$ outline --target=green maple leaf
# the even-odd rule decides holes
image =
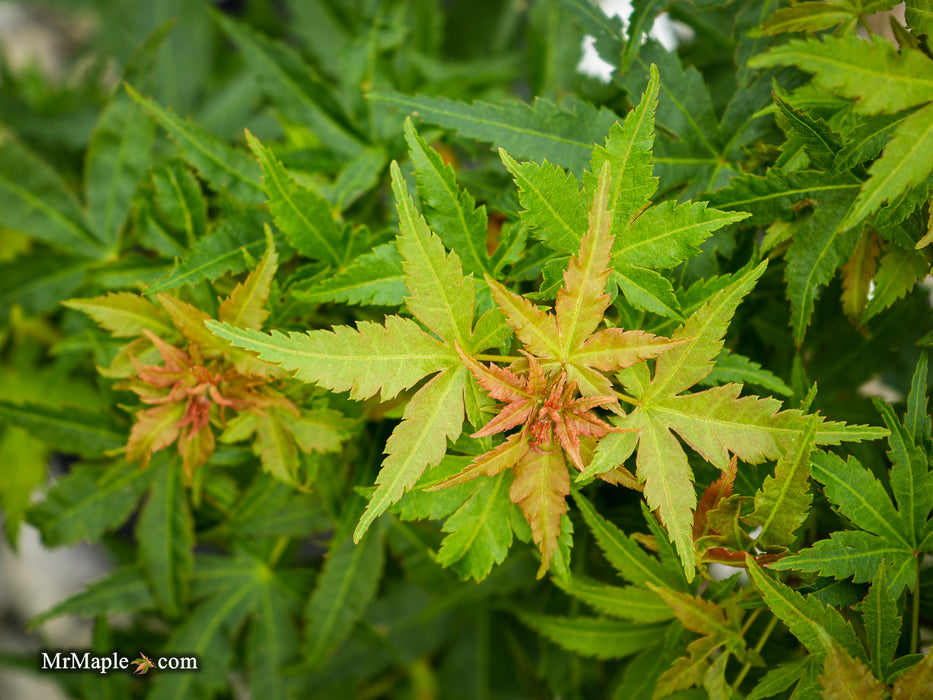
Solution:
[[[473,437],[484,437],[522,425],[522,431],[473,461],[463,471],[435,488],[458,483],[483,474],[491,477],[509,468],[516,474],[509,495],[521,507],[543,556],[540,574],[546,571],[553,554],[557,551],[570,483],[566,456],[579,470],[585,469],[580,452],[579,435],[600,437],[612,428],[589,411],[594,407],[617,404],[610,379],[603,372],[612,372],[656,356],[676,346],[670,340],[639,331],[624,331],[619,328],[597,329],[610,302],[604,291],[610,273],[609,260],[614,237],[608,232],[612,218],[608,205],[611,183],[609,163],[603,163],[589,216],[590,224],[577,253],[570,261],[552,315],[512,292],[490,277],[486,279],[494,297],[528,354],[528,378],[520,378],[511,371],[493,366],[486,368],[464,353],[461,359],[492,398],[509,403]],[[577,386],[584,398],[573,398]],[[546,373],[558,379],[548,381]]]
[[[659,677],[653,698],[667,697],[675,692],[692,686],[704,684],[718,666],[717,662],[710,662],[709,657],[722,646],[723,656],[735,655],[741,662],[758,656],[747,649],[741,631],[742,614],[733,601],[723,606],[697,596],[660,587],[649,583],[649,587],[669,606],[677,618],[685,628],[701,636],[690,643],[687,648],[687,654],[678,659],[671,667]]]
[[[717,211],[700,202],[675,203],[668,201],[651,206],[651,198],[658,189],[658,179],[652,176],[656,109],[661,83],[657,69],[652,64],[648,84],[639,105],[627,115],[623,123],[612,125],[604,145],[593,148],[589,172],[584,174],[585,193],[572,176],[548,163],[518,163],[501,151],[503,162],[515,178],[523,208],[521,217],[533,234],[549,247],[559,252],[576,253],[587,228],[585,196],[595,194],[598,175],[604,164],[610,167],[611,185],[607,196],[608,230],[614,236],[610,290],[619,289],[632,306],[665,316],[682,319],[680,306],[670,281],[659,271],[672,268],[701,251],[699,246],[714,230],[747,217],[746,213]]]
[[[882,155],[870,166],[868,179],[840,225],[842,230],[850,229],[865,221],[885,203],[895,203],[911,188],[921,185],[933,168],[933,61],[920,50],[905,46],[899,51],[892,42],[884,39],[865,41],[851,35],[844,37],[825,37],[821,39],[795,40],[772,49],[749,62],[754,67],[793,65],[814,74],[814,81],[820,88],[855,100],[854,110],[863,115],[892,114],[922,105],[895,127]]]
[[[837,269],[849,260],[859,241],[860,228],[849,229],[840,225],[859,191],[860,183],[849,171],[836,176],[827,176],[827,172],[811,170],[784,173],[780,168],[770,168],[764,177],[751,175],[733,179],[729,187],[711,195],[711,203],[726,209],[738,208],[752,213],[751,223],[765,224],[783,220],[791,221],[783,232],[793,239],[785,255],[788,262],[786,272],[787,292],[791,305],[791,325],[797,345],[802,343],[813,312],[815,302],[824,286],[833,278]],[[818,202],[814,210],[796,218],[795,206]]]
[[[657,510],[673,541],[689,579],[693,578],[695,562],[692,522],[697,500],[687,456],[674,433],[705,459],[722,470],[728,466],[731,454],[750,464],[782,457],[806,428],[808,419],[798,410],[780,411],[780,402],[772,398],[740,397],[741,384],[727,384],[695,393],[683,393],[709,375],[723,346],[723,336],[739,302],[752,288],[767,266],[764,262],[740,275],[699,309],[673,334],[672,339],[684,341],[657,359],[653,377],[644,363],[618,373],[635,407],[628,415],[614,421],[618,427],[639,429],[637,441],[622,434],[602,440],[588,469],[579,478],[584,479],[612,469],[627,459],[637,445],[637,479],[645,484],[644,493],[649,507]],[[837,444],[842,440],[858,440],[881,436],[883,432],[835,423],[822,423],[815,433],[816,444]]]
[[[544,371],[562,368],[585,396],[604,396],[612,394],[611,380],[602,373],[615,371],[665,352],[672,347],[671,340],[640,331],[625,331],[619,328],[597,329],[610,302],[610,296],[604,292],[612,270],[610,262],[614,239],[610,231],[614,218],[610,197],[619,178],[611,177],[610,163],[603,161],[590,212],[588,232],[581,238],[578,252],[570,261],[564,276],[564,284],[558,292],[554,314],[542,310],[524,298],[508,290],[494,279],[486,277],[493,296],[527,351],[539,358]]]
[[[803,431],[794,440],[786,455],[779,460],[774,475],[766,477],[761,489],[755,494],[755,511],[743,520],[748,525],[762,528],[754,544],[761,549],[782,548],[793,541],[795,532],[806,519],[811,503],[809,476],[809,461],[813,443],[820,421],[819,416],[810,416]]]
[[[497,313],[487,313],[473,325],[475,293],[473,278],[464,276],[459,256],[448,252],[415,208],[397,163],[392,164],[392,179],[399,215],[401,232],[397,240],[409,295],[404,301],[416,321],[402,316],[388,316],[383,324],[369,322],[287,335],[277,332],[267,334],[214,323],[208,325],[214,333],[237,346],[258,353],[259,357],[294,372],[297,378],[336,391],[349,391],[351,398],[361,400],[377,394],[385,401],[427,377],[432,377],[409,400],[402,419],[386,443],[386,458],[377,479],[377,488],[353,536],[358,541],[376,517],[401,498],[428,467],[438,464],[446,452],[448,440],[456,440],[461,433],[464,417],[465,395],[469,392],[468,373],[456,351],[456,345],[476,353],[499,343],[508,330]]]
[[[925,415],[926,359],[924,355],[918,366],[908,403],[907,427],[898,419],[889,405],[876,399],[875,404],[890,431],[888,455],[891,461],[890,482],[894,498],[893,502],[881,482],[852,456],[846,462],[836,455],[817,453],[812,458],[812,474],[823,486],[828,500],[851,522],[855,529],[834,532],[828,539],[819,541],[811,547],[771,565],[772,569],[812,571],[839,579],[851,577],[857,583],[871,581],[881,565],[890,567],[888,574],[888,588],[895,597],[907,586],[914,590],[918,562],[925,552],[933,551],[933,523],[928,519],[933,503],[933,476],[921,440],[929,438],[929,427],[913,432],[921,412]]]

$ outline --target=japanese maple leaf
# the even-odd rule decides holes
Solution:
[[[558,291],[554,313],[544,311],[490,277],[486,278],[494,298],[527,351],[539,359],[545,371],[563,370],[570,380],[576,383],[584,396],[613,396],[612,382],[604,373],[616,371],[657,356],[684,342],[660,337],[641,331],[626,331],[619,328],[597,329],[610,303],[610,296],[604,293],[611,271],[611,255],[614,239],[610,231],[614,213],[608,208],[611,174],[610,163],[604,162],[599,175],[589,216],[589,226],[581,241],[578,253],[570,259],[562,288]]]
[[[378,393],[384,401],[430,377],[408,401],[402,420],[386,442],[386,456],[376,480],[377,488],[353,536],[358,542],[372,522],[409,489],[428,467],[434,467],[445,456],[448,440],[455,441],[463,430],[466,394],[475,390],[468,381],[468,373],[456,350],[456,344],[473,354],[499,344],[510,332],[497,311],[484,313],[474,324],[475,284],[471,276],[463,276],[461,260],[454,252],[449,253],[416,209],[397,163],[391,164],[392,183],[401,224],[397,240],[409,295],[405,303],[414,319],[394,315],[386,317],[384,324],[362,321],[355,325],[285,335],[276,331],[271,334],[214,323],[207,325],[216,335],[242,348],[257,352],[261,358],[295,372],[296,378],[339,392],[348,390],[352,399],[363,400]]]
[[[148,670],[154,668],[153,662],[144,654],[140,651],[140,658],[133,661],[130,663],[137,665],[134,675],[142,675],[148,672]]]
[[[497,415],[471,437],[481,438],[522,426],[520,431],[508,437],[503,444],[474,459],[464,470],[436,485],[432,490],[463,483],[481,475],[493,476],[511,468],[516,474],[510,492],[511,501],[518,504],[531,527],[534,540],[539,547],[542,557],[539,577],[545,573],[558,546],[561,518],[567,510],[566,497],[571,489],[566,457],[579,471],[584,469],[580,448],[580,437],[599,437],[618,430],[595,415],[591,409],[617,402],[616,396],[578,397],[575,383],[568,380],[564,371],[553,377],[546,376],[536,357],[528,355],[528,372],[524,375],[493,365],[484,366],[458,348],[461,359],[489,396],[505,403]]]
[[[603,439],[582,479],[613,469],[627,459],[637,445],[637,479],[644,484],[644,493],[649,506],[657,510],[682,560],[688,579],[695,574],[695,553],[692,532],[693,513],[697,500],[688,458],[676,435],[709,462],[721,469],[727,468],[733,455],[742,461],[754,464],[783,457],[811,420],[799,410],[780,411],[781,403],[775,399],[752,396],[739,397],[743,385],[731,383],[694,393],[684,393],[711,373],[723,345],[723,337],[740,300],[751,290],[766,268],[766,261],[754,268],[736,275],[734,281],[708,301],[673,334],[673,339],[684,341],[657,359],[653,376],[645,363],[638,364],[617,374],[636,407],[627,415],[614,421],[618,427],[639,429],[635,441]],[[885,434],[878,429],[825,422],[819,416],[814,444],[838,444],[844,440],[874,439]]]
[[[933,505],[933,474],[927,449],[930,437],[930,420],[927,408],[927,358],[921,355],[907,400],[908,410],[901,421],[890,405],[876,398],[874,402],[889,430],[887,454],[891,462],[889,477],[891,496],[869,468],[864,467],[853,456],[845,460],[834,454],[818,453],[812,456],[813,477],[822,484],[827,499],[854,527],[833,532],[829,538],[818,541],[809,547],[772,565],[771,569],[813,572],[839,579],[852,577],[855,583],[870,581],[879,570],[888,568],[890,594],[896,597],[907,586],[916,594],[918,568],[926,555],[933,551],[933,521],[930,516]]]

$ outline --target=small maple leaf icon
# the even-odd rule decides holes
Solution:
[[[153,662],[144,654],[140,652],[140,658],[133,661],[130,663],[137,664],[137,668],[134,672],[135,675],[141,675],[146,673],[149,669],[154,668]]]

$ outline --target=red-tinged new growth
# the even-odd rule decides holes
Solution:
[[[282,392],[279,381],[284,374],[273,365],[253,357],[210,333],[204,325],[211,318],[204,312],[169,294],[155,294],[157,305],[140,295],[124,292],[96,298],[71,300],[65,304],[89,314],[116,337],[132,338],[103,373],[122,380],[115,388],[133,391],[148,408],[137,410],[125,451],[128,460],[146,468],[153,454],[175,444],[188,479],[215,453],[216,442],[233,443],[252,438],[252,447],[269,473],[288,484],[299,485],[300,451],[324,451],[337,450],[347,422],[340,414],[325,408],[304,410]],[[265,307],[278,260],[271,232],[267,229],[267,249],[253,271],[218,305],[218,319],[242,327],[259,329],[269,313]]]
[[[457,352],[480,386],[493,398],[506,403],[497,415],[471,437],[485,437],[521,426],[521,431],[508,437],[505,443],[478,457],[460,473],[436,485],[437,489],[464,482],[482,474],[493,476],[507,469],[514,469],[515,477],[510,492],[510,499],[518,504],[531,527],[534,540],[541,550],[542,560],[539,577],[546,572],[558,545],[561,518],[567,510],[566,497],[571,490],[567,459],[581,472],[585,467],[581,453],[581,437],[597,438],[618,430],[593,413],[593,409],[615,403],[616,396],[578,397],[576,383],[568,380],[564,372],[548,377],[535,356],[528,355],[528,372],[522,375],[494,365],[483,365],[464,353],[458,344]]]
[[[276,406],[299,418],[300,410],[290,399],[264,388],[268,379],[249,377],[222,363],[212,362],[206,364],[198,345],[190,344],[187,352],[167,343],[148,330],[143,330],[143,335],[153,343],[164,361],[162,365],[144,365],[131,355],[130,359],[137,376],[118,384],[116,388],[127,389],[137,394],[142,402],[156,407],[137,412],[137,422],[132,429],[126,450],[128,459],[146,467],[153,453],[176,442],[187,475],[191,478],[195,469],[205,463],[215,449],[215,438],[209,423],[226,424],[226,409],[236,412],[249,411],[266,416],[264,409]]]

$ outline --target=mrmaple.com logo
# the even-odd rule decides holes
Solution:
[[[68,651],[40,651],[40,670],[51,671],[95,671],[105,676],[109,671],[126,671],[131,664],[135,666],[134,675],[144,675],[151,669],[171,671],[199,671],[199,662],[197,656],[164,656],[151,658],[140,652],[138,658],[134,660],[115,651],[107,655],[95,655],[90,652]]]

